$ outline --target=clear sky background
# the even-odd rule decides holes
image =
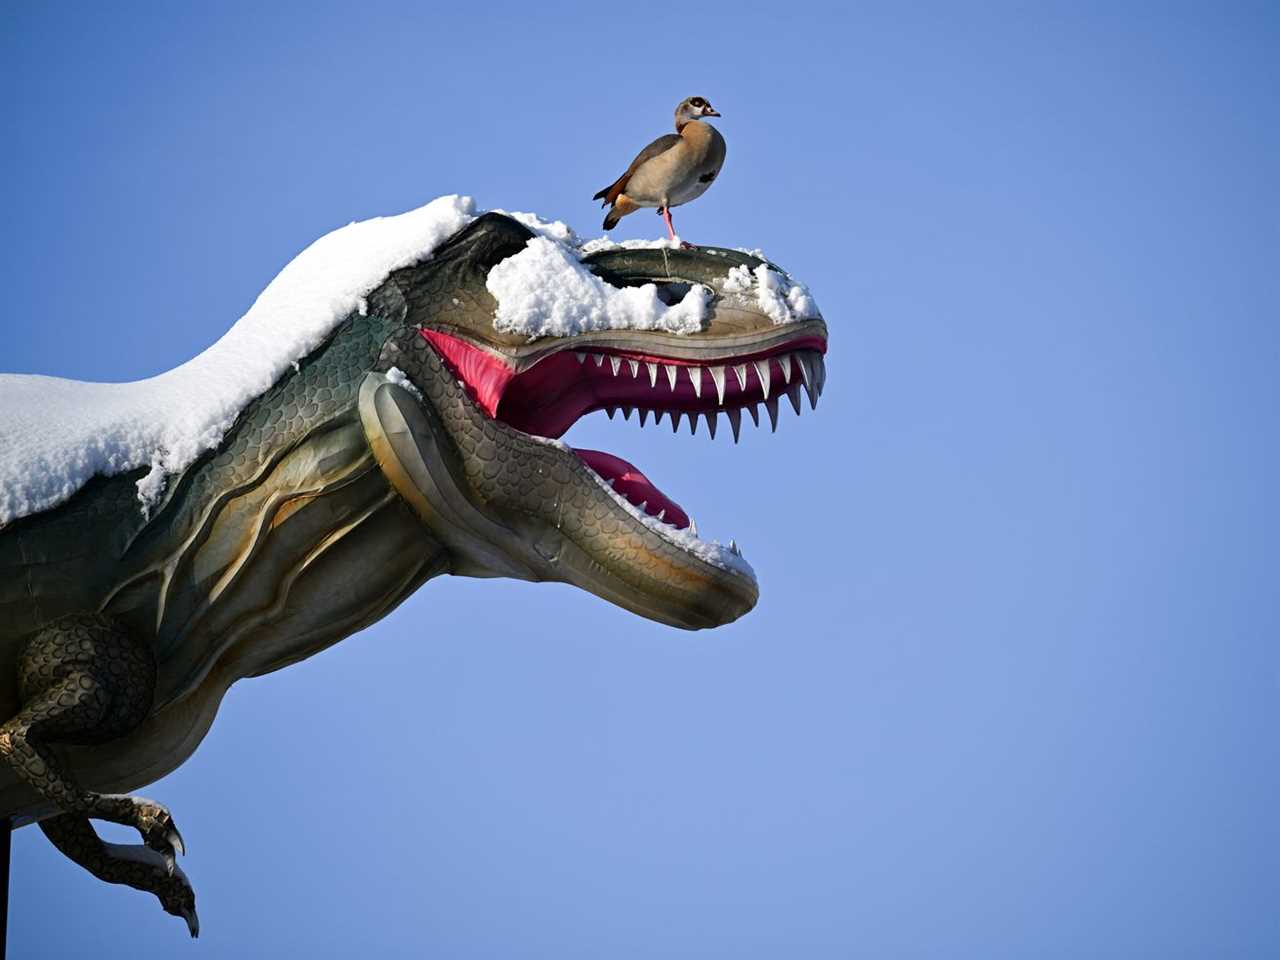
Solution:
[[[444,958],[1259,957],[1280,955],[1280,525],[1277,520],[1280,329],[1280,15],[1268,4],[715,5],[368,5],[7,5],[0,15],[0,283],[4,292],[0,370],[122,381],[166,371],[214,342],[291,256],[332,227],[462,191],[485,207],[534,210],[596,236],[602,214],[588,199],[659,133],[682,96],[704,94],[722,113],[729,154],[722,178],[675,222],[691,241],[760,248],[810,284],[831,328],[828,391],[817,411],[732,443],[588,417],[566,439],[631,458],[718,537],[736,536],[762,580],[759,608],[734,626],[695,635],[653,625],[569,587],[447,579],[433,581],[387,619],[308,662],[232,689],[206,742],[182,769],[143,791],[170,806],[186,838],[204,932],[197,943],[147,895],[97,882],[27,828],[14,835],[10,957],[439,957]],[[645,212],[624,220],[615,237],[659,237],[661,220]]]

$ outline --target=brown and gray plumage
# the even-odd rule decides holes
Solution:
[[[719,174],[725,158],[725,141],[716,128],[698,118],[721,116],[705,98],[695,96],[684,99],[675,110],[675,134],[668,134],[655,139],[636,156],[624,174],[594,196],[612,208],[604,221],[604,229],[612,229],[623,216],[645,207],[656,207],[666,223],[671,239],[676,239],[669,208],[692,201],[703,194]]]

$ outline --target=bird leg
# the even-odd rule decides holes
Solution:
[[[674,241],[678,239],[674,231],[672,220],[669,209],[665,206],[658,209],[663,218],[669,233],[669,238]]]
[[[658,212],[663,218],[669,233],[669,237],[673,242],[680,239],[674,231],[671,215],[668,207],[659,207]],[[693,245],[680,240],[680,245],[684,249],[693,249]]]

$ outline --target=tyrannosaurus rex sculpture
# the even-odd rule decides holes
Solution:
[[[814,404],[823,381],[827,330],[818,315],[780,326],[746,300],[717,296],[701,332],[680,336],[655,331],[609,330],[533,340],[496,331],[488,270],[524,247],[532,234],[511,218],[489,213],[460,231],[423,263],[395,271],[319,346],[246,407],[221,442],[169,483],[162,503],[144,515],[133,492],[139,472],[95,478],[60,506],[0,526],[0,719],[0,814],[38,825],[62,852],[102,879],[153,893],[197,934],[194,892],[174,858],[185,849],[171,815],[159,803],[121,793],[153,781],[181,764],[202,740],[230,684],[304,659],[384,616],[427,580],[442,574],[569,582],[649,619],[689,629],[719,626],[744,615],[758,599],[755,578],[735,548],[699,540],[684,514],[623,461],[555,441],[581,415],[602,408],[706,418],[710,427],[723,412],[737,432],[744,407],[754,418],[761,400],[775,424],[778,398],[787,394],[798,412],[802,384]],[[583,261],[596,276],[618,288],[652,282],[673,303],[694,283],[715,289],[733,267],[758,268],[762,261],[731,250],[608,250]],[[135,827],[144,845],[105,844],[90,825],[91,817]]]

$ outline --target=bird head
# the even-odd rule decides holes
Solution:
[[[677,108],[675,114],[675,121],[677,129],[690,121],[706,117],[718,117],[722,115],[713,108],[708,100],[699,96],[693,96],[682,101]]]

